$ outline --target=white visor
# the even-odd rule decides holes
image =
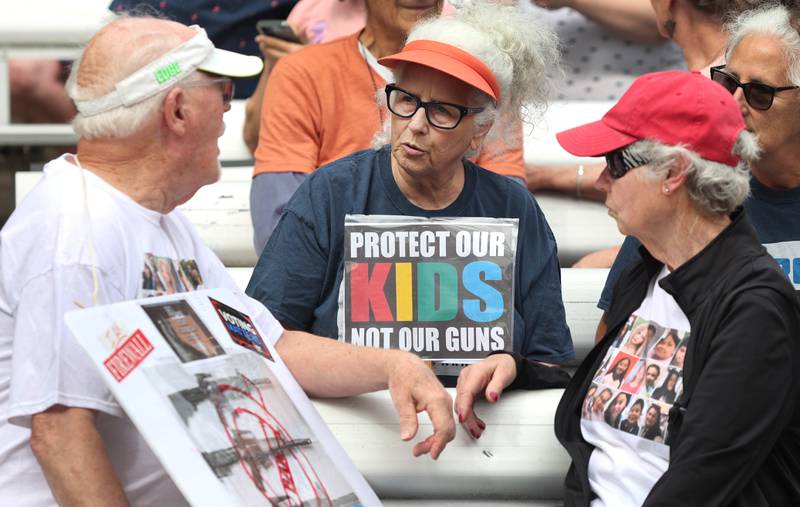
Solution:
[[[78,110],[83,116],[92,116],[122,106],[129,107],[171,87],[197,70],[230,77],[246,77],[259,74],[264,66],[260,57],[245,55],[215,48],[213,44],[208,38],[204,29],[195,25],[191,27],[197,32],[193,37],[116,84],[114,91],[95,99],[74,101]]]

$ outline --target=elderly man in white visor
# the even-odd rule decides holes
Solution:
[[[434,423],[434,434],[417,444],[412,452],[437,457],[454,433],[450,398],[427,367],[412,355],[396,351],[356,348],[300,332],[284,331],[267,310],[243,295],[176,206],[188,200],[201,186],[215,181],[219,174],[217,141],[224,129],[223,118],[233,92],[230,77],[258,74],[261,60],[215,49],[202,29],[163,20],[120,17],[92,37],[66,86],[79,111],[73,125],[80,138],[76,155],[65,155],[47,164],[43,178],[0,231],[0,506],[100,505],[176,506],[186,503],[104,384],[85,354],[64,326],[63,314],[73,308],[199,288],[226,287],[239,293],[306,392],[318,396],[345,396],[389,387],[400,415],[401,438],[411,439],[417,431],[416,413],[426,409]],[[197,265],[191,280],[160,271],[161,265]]]

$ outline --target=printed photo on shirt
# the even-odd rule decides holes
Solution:
[[[649,398],[656,388],[661,385],[666,377],[667,371],[667,367],[659,362],[649,360],[645,362],[645,380],[639,392],[640,396],[645,398]]]
[[[592,408],[594,400],[595,394],[598,394],[599,385],[593,382],[588,389],[586,395],[582,404],[582,411],[581,409],[582,418],[589,418]]]
[[[635,366],[630,371],[623,381],[621,388],[621,390],[630,394],[637,394],[645,383],[647,367],[646,361],[639,360]]]
[[[639,436],[645,439],[660,443],[664,443],[668,419],[669,406],[658,402],[651,401],[645,412],[644,421]]]
[[[603,421],[605,416],[605,410],[613,397],[615,392],[613,389],[603,386],[595,386],[596,390],[591,396],[587,396],[587,399],[592,399],[589,403],[588,412],[586,418],[590,420]]]
[[[224,351],[191,307],[187,301],[181,301],[161,303],[150,305],[142,305],[143,309],[182,362],[186,363],[224,354]]]
[[[658,340],[654,342],[648,353],[648,359],[656,361],[669,363],[671,362],[682,340],[681,334],[685,334],[673,329],[667,329],[664,333]]]
[[[654,389],[650,396],[651,400],[673,404],[679,395],[682,388],[682,370],[674,368],[669,368],[663,380],[659,386]]]
[[[144,264],[142,272],[141,297],[149,297],[165,295],[201,289],[206,288],[195,259],[185,259],[177,260],[166,257],[153,255],[152,253],[146,253],[144,257]]]
[[[684,368],[684,364],[686,352],[688,348],[688,343],[690,339],[690,335],[686,334],[683,340],[676,350],[671,363],[671,366],[682,369]]]
[[[620,391],[616,391],[606,407],[603,418],[606,424],[618,430],[622,419],[622,414],[630,403],[631,394]]]
[[[639,361],[639,358],[623,352],[618,352],[607,368],[604,375],[600,379],[600,383],[615,389],[619,389],[627,375],[636,365]]]
[[[655,324],[644,319],[637,318],[628,333],[620,338],[619,349],[625,352],[638,357],[644,357],[646,350],[654,343],[655,338],[664,330]]]
[[[186,290],[200,290],[204,288],[204,283],[195,259],[183,259],[179,261],[179,271],[182,282]]]
[[[623,341],[627,338],[637,319],[636,315],[631,315],[627,320],[620,330],[612,346],[618,348],[622,345]]]
[[[646,403],[644,399],[640,398],[634,398],[628,405],[627,409],[622,414],[621,420],[617,428],[624,432],[638,437],[641,428],[643,416],[645,415],[645,409]]]

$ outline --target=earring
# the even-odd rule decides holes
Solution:
[[[670,192],[670,188],[666,186],[664,186],[663,189],[663,193],[665,194],[669,194]]]

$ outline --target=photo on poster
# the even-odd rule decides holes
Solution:
[[[267,349],[251,318],[247,315],[223,303],[212,298],[208,298],[232,340],[239,345],[256,352],[269,360],[274,361],[272,356]]]
[[[163,362],[143,370],[152,386],[168,399],[209,468],[228,491],[245,505],[316,506],[358,506],[362,504],[336,465],[329,457],[268,366],[262,359],[245,351],[238,354],[227,355],[210,362],[181,365],[176,362]]]
[[[178,357],[184,363],[208,358],[221,355],[225,353],[222,348],[187,301],[183,300],[140,305]]]

